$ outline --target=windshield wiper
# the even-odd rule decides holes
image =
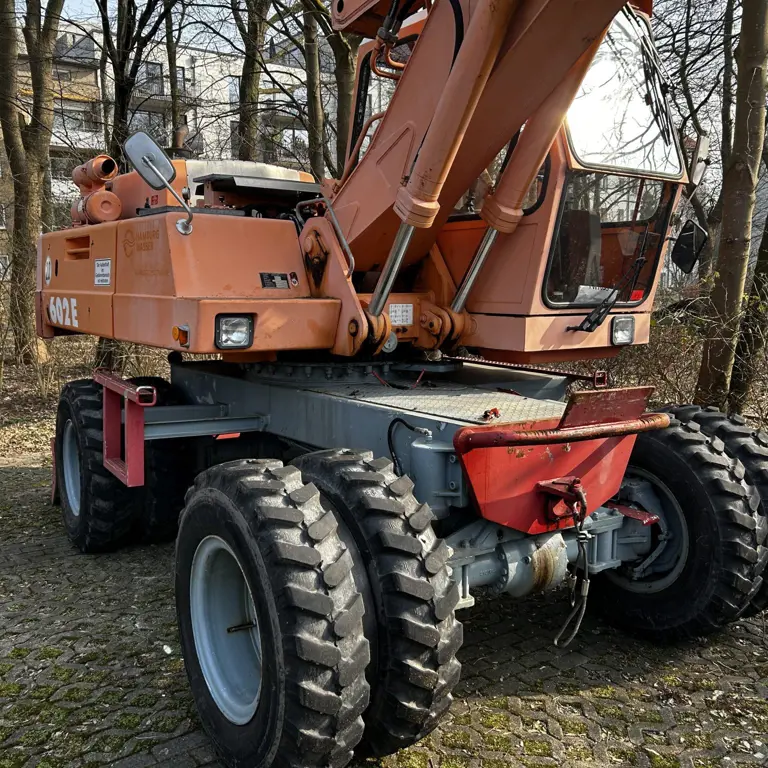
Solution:
[[[590,333],[600,327],[618,301],[622,291],[629,285],[634,285],[647,260],[644,255],[640,255],[633,263],[628,270],[610,289],[610,293],[587,315],[583,319],[578,326],[568,326],[566,330],[571,331],[579,331]]]
[[[643,69],[646,85],[646,102],[650,108],[654,120],[664,141],[668,145],[673,143],[674,124],[666,97],[670,89],[670,81],[663,64],[654,45],[647,26],[630,6],[626,5],[623,9],[623,13],[634,25],[639,33]]]

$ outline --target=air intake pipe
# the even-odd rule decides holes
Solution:
[[[74,202],[71,209],[72,222],[76,225],[110,222],[119,219],[122,212],[121,200],[110,190],[104,187],[118,175],[118,166],[114,159],[106,155],[99,155],[76,168],[72,175],[73,181],[78,187],[81,195],[80,199]]]
[[[74,182],[80,190],[81,194],[86,195],[104,186],[106,182],[113,180],[118,174],[118,166],[114,159],[106,155],[98,155],[98,156],[81,165],[74,169],[72,176]]]

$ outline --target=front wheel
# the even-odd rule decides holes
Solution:
[[[433,515],[428,505],[419,503],[413,495],[413,482],[406,476],[396,476],[390,459],[374,459],[371,453],[338,449],[306,454],[293,462],[320,491],[323,504],[338,515],[367,566],[367,579],[360,589],[365,604],[364,621],[373,652],[367,675],[371,686],[371,703],[364,716],[365,732],[358,754],[380,757],[411,746],[434,730],[451,705],[453,688],[459,681],[461,666],[456,656],[463,639],[462,627],[453,613],[460,597],[447,563],[450,551],[445,542],[437,538],[431,526]]]
[[[338,537],[336,518],[322,507],[317,489],[303,483],[300,471],[272,460],[244,460],[218,465],[200,474],[188,493],[176,544],[176,604],[185,666],[200,719],[226,765],[254,768],[341,768],[348,763],[363,733],[362,714],[370,700],[365,671],[370,656],[360,613],[349,609],[360,600],[351,573],[353,556]]]
[[[649,551],[614,571],[606,571],[596,580],[594,600],[606,617],[624,628],[659,641],[670,641],[712,633],[739,616],[761,585],[756,518],[741,464],[724,453],[723,444],[704,435],[695,423],[684,424],[673,418],[669,428],[638,436],[617,502],[658,515],[659,522],[652,526]]]

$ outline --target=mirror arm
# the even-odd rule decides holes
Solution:
[[[160,172],[152,161],[148,156],[142,156],[142,162],[160,178],[166,188],[172,195],[184,210],[187,215],[187,219],[181,219],[177,220],[176,225],[177,230],[183,235],[189,235],[192,231],[192,224],[193,214],[188,204],[173,188]]]

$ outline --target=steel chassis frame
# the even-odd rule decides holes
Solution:
[[[334,448],[366,449],[377,455],[396,453],[403,471],[414,481],[416,498],[429,504],[438,519],[446,519],[454,508],[469,508],[471,495],[458,456],[479,446],[524,444],[529,435],[532,444],[621,435],[658,427],[659,414],[637,417],[637,405],[646,401],[644,391],[627,391],[635,416],[607,424],[589,423],[590,400],[578,394],[565,404],[569,380],[566,375],[453,360],[412,363],[314,363],[235,364],[219,361],[171,361],[171,383],[185,395],[188,405],[156,405],[156,393],[151,386],[137,386],[101,370],[94,377],[104,387],[104,465],[129,486],[143,483],[144,441],[265,432],[311,449]],[[530,537],[479,516],[449,533],[446,539],[455,552],[451,559],[461,596],[459,608],[474,604],[470,587],[481,586],[518,596],[559,585],[578,554],[575,527]],[[648,522],[607,503],[585,520],[591,572],[615,568],[650,547]],[[574,417],[576,426],[525,433],[518,423],[527,412],[529,421]],[[503,409],[518,410],[514,424],[483,423],[488,413],[492,422],[497,408],[481,409],[498,400]],[[120,453],[121,421],[124,430],[123,460]],[[427,382],[416,391],[413,386],[427,374]],[[461,410],[469,397],[474,413]],[[392,429],[405,420],[410,429]]]

